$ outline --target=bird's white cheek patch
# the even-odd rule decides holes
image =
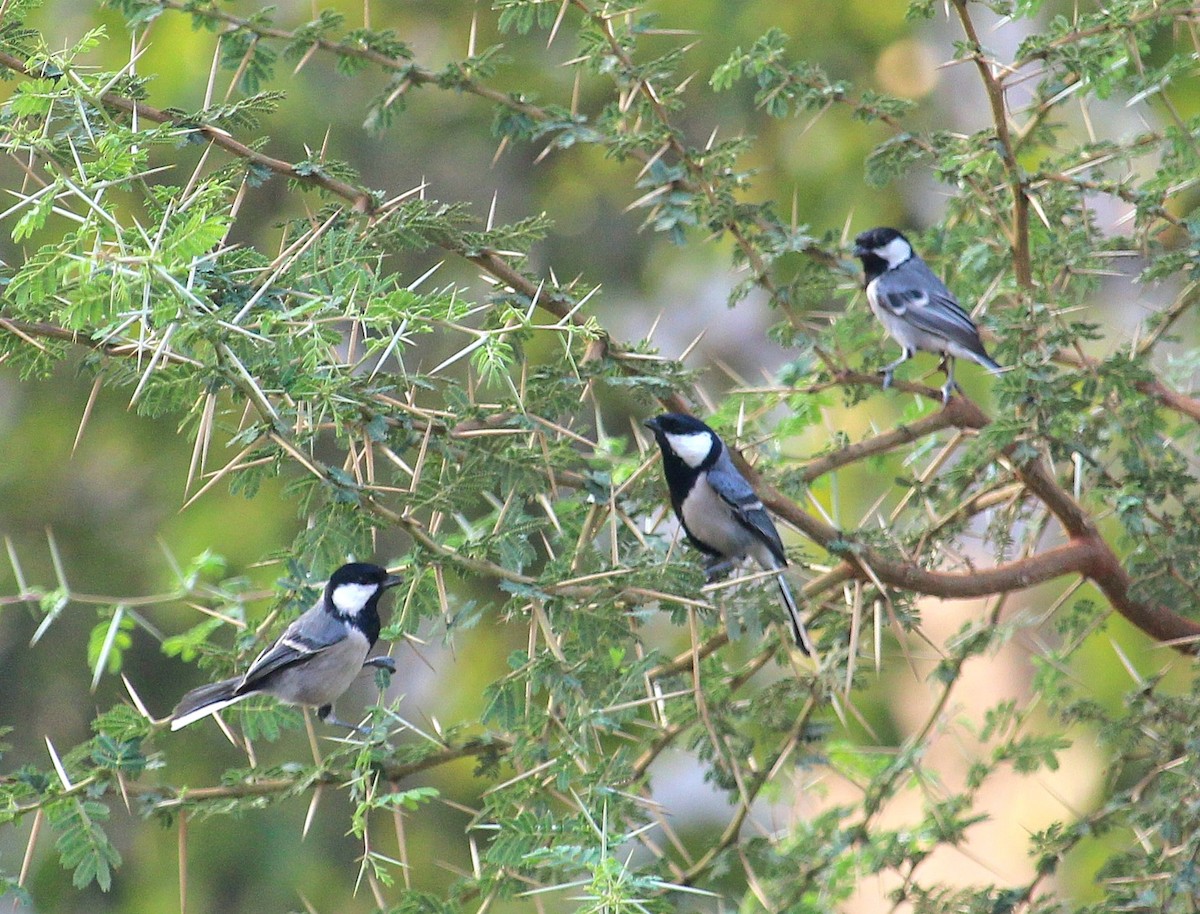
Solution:
[[[333,590],[332,600],[336,608],[344,614],[353,616],[359,613],[378,589],[378,584],[364,584],[351,583],[340,585]]]
[[[708,456],[713,444],[711,436],[705,432],[696,432],[688,434],[667,434],[666,438],[671,448],[689,467],[696,468],[700,466]]]
[[[895,238],[885,246],[876,250],[876,254],[887,262],[890,269],[898,266],[912,257],[912,247],[902,238]]]

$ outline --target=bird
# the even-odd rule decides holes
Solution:
[[[354,562],[342,565],[331,576],[320,599],[256,657],[243,675],[199,687],[185,694],[172,712],[170,729],[174,731],[254,695],[271,695],[286,703],[317,708],[318,718],[335,725],[359,729],[332,716],[333,702],[343,694],[360,671],[368,666],[396,671],[391,657],[366,658],[381,632],[378,602],[383,593],[403,581],[376,564]]]
[[[683,413],[666,413],[645,421],[661,450],[665,477],[674,511],[692,545],[706,556],[705,567],[709,581],[729,571],[735,564],[751,556],[765,569],[780,572],[788,563],[781,537],[758,496],[731,460],[728,449],[716,432],[701,420]],[[789,615],[795,645],[808,654],[815,654],[813,644],[803,624],[799,609],[782,572],[775,574],[783,602]]]
[[[968,358],[996,374],[1004,369],[987,354],[975,323],[944,284],[914,251],[909,241],[898,230],[888,227],[877,227],[860,233],[855,240],[854,254],[862,261],[868,302],[889,335],[902,346],[902,356],[883,368],[883,388],[890,386],[895,368],[914,356],[917,350],[940,353],[947,380],[941,389],[943,403],[948,402],[956,385],[953,376],[955,358]]]

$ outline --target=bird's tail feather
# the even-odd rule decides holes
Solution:
[[[171,714],[171,730],[175,731],[197,720],[214,713],[256,693],[254,691],[237,694],[237,688],[242,682],[242,676],[229,679],[199,687],[185,694]]]
[[[816,657],[816,649],[802,621],[799,607],[781,570],[776,577],[783,602],[789,614],[792,632],[795,643],[805,654]]]
[[[984,352],[973,353],[974,360],[983,367],[993,374],[998,374],[1004,371],[1003,366],[993,360]]]

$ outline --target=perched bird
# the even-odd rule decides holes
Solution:
[[[648,420],[644,423],[653,433],[662,453],[664,470],[673,509],[691,543],[706,556],[705,568],[710,581],[730,570],[734,564],[750,556],[764,568],[778,572],[789,563],[777,529],[750,485],[734,465],[721,438],[704,422],[685,414],[667,413]],[[814,653],[813,645],[801,620],[800,613],[786,580],[780,572],[776,577],[783,601],[788,611],[795,643],[807,653]]]
[[[941,354],[947,381],[941,389],[943,402],[948,402],[955,386],[953,371],[955,358],[967,358],[995,373],[1003,370],[987,353],[972,319],[944,284],[914,251],[907,239],[897,230],[887,227],[877,227],[859,234],[855,240],[854,254],[862,261],[870,307],[887,331],[902,347],[902,356],[883,368],[883,387],[891,385],[893,370],[922,350]]]
[[[259,654],[244,675],[200,687],[185,694],[171,715],[171,730],[176,730],[251,696],[269,694],[289,704],[317,707],[320,720],[357,730],[332,716],[332,703],[344,693],[358,673],[367,666],[396,670],[391,657],[366,658],[381,630],[377,604],[384,591],[401,583],[402,579],[373,564],[355,562],[343,565],[332,574],[319,601],[287,627],[275,642]]]

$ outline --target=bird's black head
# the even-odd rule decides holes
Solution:
[[[643,424],[654,432],[657,439],[661,435],[683,435],[699,433],[715,434],[709,426],[702,421],[692,416],[681,413],[665,413],[647,420]]]
[[[664,472],[676,510],[689,491],[699,473],[711,467],[720,456],[723,445],[716,433],[702,421],[689,415],[677,413],[667,413],[648,420],[644,423],[654,434],[663,456]]]
[[[898,266],[910,259],[913,255],[913,249],[904,235],[894,228],[886,227],[877,227],[860,233],[855,240],[854,255],[860,258],[868,282],[885,272]]]
[[[378,635],[380,625],[378,615],[378,600],[384,591],[401,583],[402,578],[389,574],[384,567],[368,563],[352,562],[339,567],[330,578],[325,588],[324,601],[326,611],[359,625],[373,642]]]

